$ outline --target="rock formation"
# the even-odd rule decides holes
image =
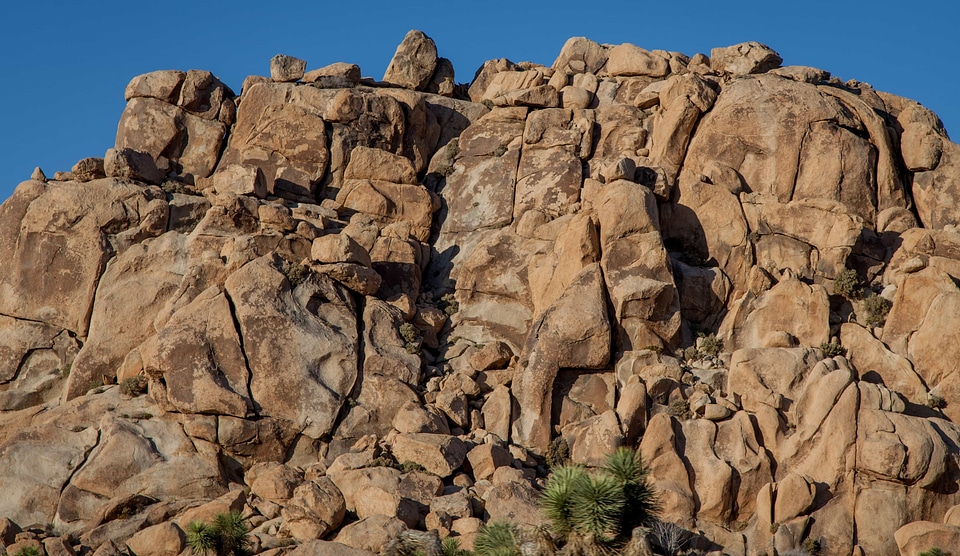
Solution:
[[[423,32],[409,32],[380,81],[361,77],[358,66],[341,62],[307,72],[305,61],[281,54],[270,61],[270,77],[249,76],[238,95],[208,71],[157,71],[131,80],[114,147],[48,179],[39,169],[0,206],[0,459],[0,539],[10,555],[29,544],[49,556],[130,551],[140,556],[178,555],[188,523],[234,509],[248,518],[255,554],[369,554],[436,539],[402,532],[417,529],[457,537],[467,549],[487,519],[539,525],[538,496],[550,461],[562,456],[592,466],[620,444],[640,447],[664,506],[661,518],[694,533],[691,548],[747,556],[820,546],[823,554],[911,555],[960,543],[960,357],[952,349],[960,340],[960,152],[935,115],[915,102],[810,67],[786,66],[769,46],[748,42],[693,56],[571,38],[551,66],[491,59],[468,85],[455,85],[452,65]]]

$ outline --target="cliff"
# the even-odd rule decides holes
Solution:
[[[304,61],[277,55],[268,77],[249,76],[238,95],[207,71],[158,71],[133,78],[113,149],[48,178],[39,170],[0,206],[0,515],[0,537],[10,555],[29,545],[47,554],[172,556],[184,550],[187,524],[233,509],[249,518],[253,553],[352,554],[378,552],[405,529],[436,530],[469,548],[486,520],[539,526],[538,489],[558,459],[595,467],[619,445],[638,447],[663,506],[660,518],[693,533],[689,547],[739,556],[821,548],[823,554],[896,555],[960,546],[960,237],[960,151],[935,115],[917,103],[810,67],[788,66],[765,44],[745,43],[693,56],[571,38],[550,67],[501,59],[485,62],[468,85],[456,85],[453,67],[425,34],[410,31],[380,82],[361,77],[358,66],[342,62],[307,72]]]

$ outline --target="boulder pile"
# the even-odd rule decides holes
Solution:
[[[405,531],[433,531],[470,549],[483,523],[501,520],[532,527],[545,523],[537,502],[550,465],[561,460],[596,467],[619,445],[639,447],[663,506],[660,518],[693,533],[689,549],[741,556],[820,550],[823,554],[898,555],[960,545],[960,352],[960,181],[960,146],[950,141],[937,116],[917,103],[811,67],[785,66],[775,51],[754,41],[693,55],[570,38],[551,66],[502,59],[486,61],[469,84],[456,85],[453,66],[422,31],[409,32],[380,81],[362,77],[358,66],[342,62],[308,71],[305,61],[278,54],[269,64],[270,77],[249,76],[238,95],[208,71],[156,71],[130,81],[114,147],[48,179],[39,169],[0,206],[0,487],[0,542],[12,556],[28,546],[45,556],[173,556],[185,552],[188,526],[234,510],[247,518],[253,554],[358,555],[394,550]]]

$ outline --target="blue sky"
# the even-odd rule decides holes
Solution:
[[[238,91],[245,75],[269,73],[269,59],[277,52],[304,58],[310,70],[340,60],[359,64],[363,75],[380,78],[400,40],[409,29],[419,28],[436,40],[440,54],[453,60],[458,82],[468,82],[484,60],[500,57],[551,64],[568,36],[585,36],[602,43],[630,42],[645,48],[680,51],[689,55],[740,42],[757,39],[778,51],[786,64],[816,66],[842,78],[870,82],[875,88],[912,98],[937,112],[955,138],[960,137],[959,64],[960,54],[960,3],[953,1],[717,1],[556,1],[538,4],[519,2],[395,2],[343,0],[332,2],[217,2],[169,0],[165,2],[107,1],[95,2],[37,1],[6,4],[0,29],[0,198],[4,199],[39,165],[50,176],[86,156],[100,156],[113,145],[117,122],[124,107],[123,89],[132,76],[160,69],[207,69]]]

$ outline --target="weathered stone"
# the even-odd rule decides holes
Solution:
[[[140,556],[176,556],[183,550],[186,544],[184,532],[175,523],[163,523],[145,529],[139,532],[126,542],[131,552]]]
[[[482,444],[475,447],[468,452],[467,457],[473,473],[473,477],[477,480],[489,479],[493,477],[494,472],[497,468],[510,465],[513,459],[508,451],[496,445],[490,444]]]
[[[171,70],[162,70],[143,74],[133,78],[126,87],[123,100],[128,101],[137,97],[146,97],[153,98],[173,104],[179,98],[180,88],[187,73],[181,71]]]
[[[417,30],[410,30],[399,45],[383,77],[384,82],[409,89],[420,90],[425,90],[437,66],[437,49],[433,40],[422,32]]]
[[[710,55],[710,64],[713,69],[739,75],[762,73],[779,67],[782,59],[777,53],[765,45],[757,42],[748,42],[726,47],[712,49]]]
[[[289,420],[301,427],[303,433],[315,438],[329,433],[344,401],[356,381],[357,332],[354,302],[344,289],[321,275],[315,275],[295,288],[281,270],[282,264],[277,255],[259,258],[243,267],[228,278],[224,287],[233,305],[251,375],[249,390],[264,414]],[[293,387],[301,394],[292,400],[287,394]]]
[[[284,505],[281,515],[284,521],[283,529],[296,539],[303,541],[322,537],[339,527],[345,515],[345,501],[340,491],[328,477],[322,477],[316,481],[309,481],[302,484],[295,489],[291,498]]]
[[[341,78],[350,83],[355,84],[359,83],[361,77],[360,68],[355,64],[343,62],[338,62],[307,72],[302,76],[302,81],[306,83],[323,82],[323,78],[328,77]]]
[[[416,463],[422,466],[428,471],[442,477],[449,477],[464,461],[468,452],[465,445],[458,437],[439,434],[415,433],[397,434],[393,440],[392,452],[398,461]]]
[[[270,71],[271,79],[275,82],[294,82],[299,80],[303,77],[306,66],[306,61],[294,57],[278,54],[270,60]]]
[[[106,176],[145,182],[149,184],[160,184],[166,176],[165,172],[157,168],[155,161],[149,154],[127,149],[108,149],[104,158],[104,171]]]
[[[668,60],[629,43],[625,43],[606,50],[608,58],[603,70],[608,76],[640,76],[663,77],[670,72]]]

